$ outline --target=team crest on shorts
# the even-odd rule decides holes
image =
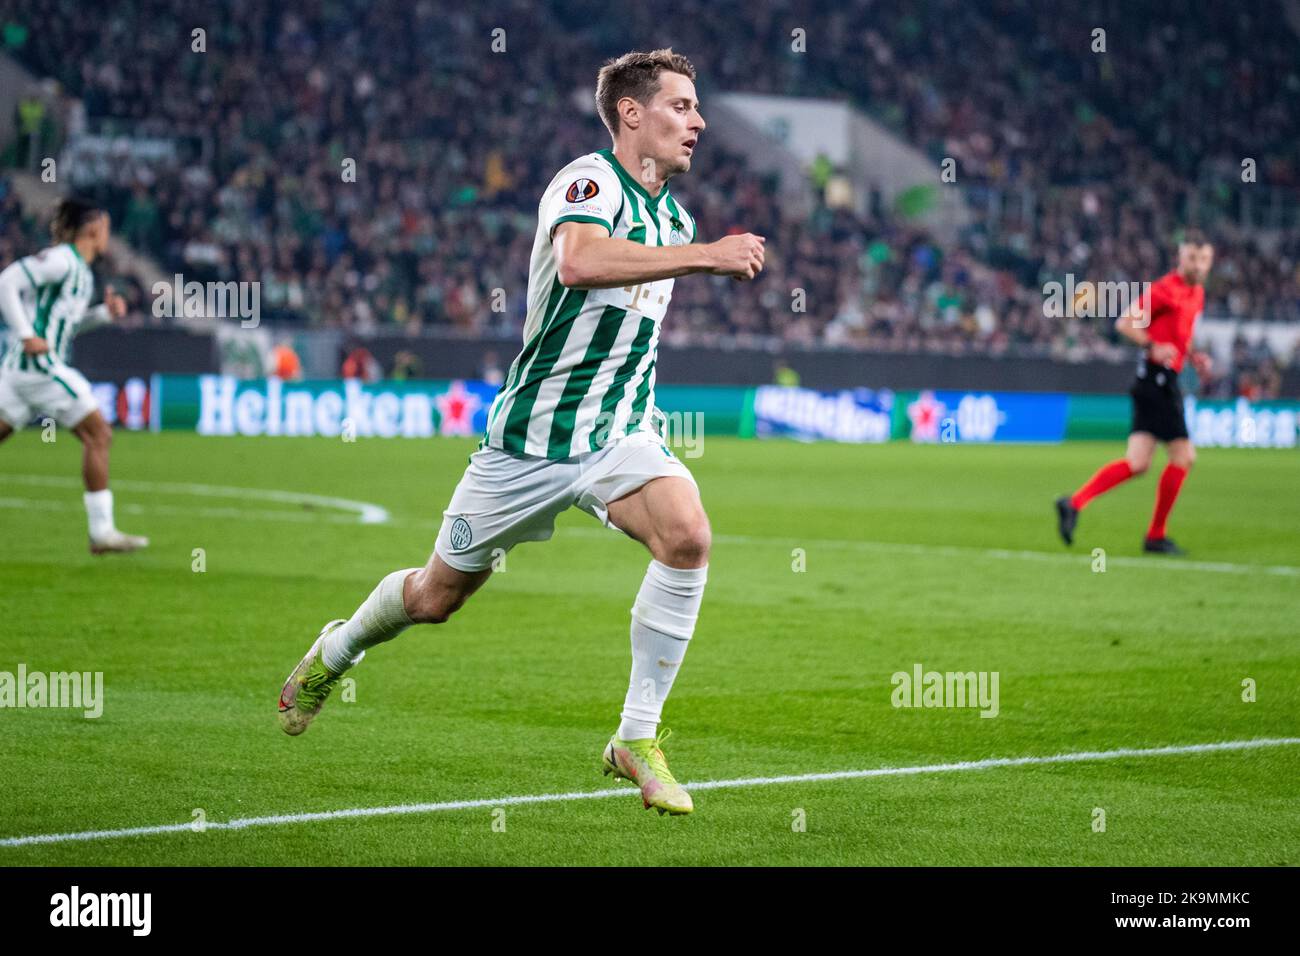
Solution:
[[[450,540],[453,550],[460,551],[468,547],[472,541],[472,530],[467,520],[462,517],[457,517],[452,524],[450,531]]]
[[[569,186],[565,198],[567,203],[576,203],[590,200],[598,194],[599,188],[595,181],[588,179],[578,179]]]

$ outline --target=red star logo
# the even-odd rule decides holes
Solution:
[[[474,432],[472,426],[474,414],[482,405],[481,399],[466,389],[463,381],[457,380],[452,382],[447,392],[434,397],[440,416],[439,434],[446,436],[472,436]]]
[[[928,390],[921,393],[915,402],[910,403],[907,408],[907,414],[912,423],[911,438],[914,442],[937,442],[939,436],[938,431],[941,420],[945,417],[947,409],[945,404],[936,400],[933,392]]]

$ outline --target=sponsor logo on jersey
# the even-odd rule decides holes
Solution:
[[[590,200],[598,194],[599,188],[595,181],[588,179],[578,179],[569,186],[566,195],[566,202],[575,203]]]

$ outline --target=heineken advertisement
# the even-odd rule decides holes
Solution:
[[[1297,431],[1300,426],[1300,401],[1264,401],[1251,403],[1245,399],[1212,401],[1188,397],[1185,401],[1185,418],[1193,444],[1203,447],[1295,448],[1297,444]]]
[[[741,387],[660,385],[655,400],[671,422],[690,418],[707,435],[873,443],[896,440],[930,443],[1058,442],[1068,440],[1122,441],[1128,435],[1131,407],[1128,396],[931,390],[900,392],[860,389],[827,392],[784,386]],[[138,382],[141,400],[122,407],[147,414],[151,429],[184,429],[207,435],[328,436],[389,438],[474,437],[482,434],[497,386],[475,380],[362,382],[354,380],[314,380],[294,382],[215,375],[155,375],[146,391]],[[1199,400],[1188,397],[1184,411],[1193,442],[1202,447],[1295,448],[1300,437],[1300,401]]]
[[[469,436],[481,434],[496,387],[477,381],[430,382],[331,380],[282,381],[277,379],[243,379],[222,375],[183,376],[163,375],[154,376],[151,429],[190,429],[204,435],[392,437],[417,438],[454,435]]]
[[[892,439],[931,443],[1059,442],[1065,437],[1070,397],[1064,394],[987,392],[983,393],[936,390],[905,392],[861,389],[823,392],[799,388],[764,386],[754,393],[752,434],[760,437],[785,436],[808,440],[820,438],[846,442],[884,442]]]
[[[1061,393],[964,392],[938,390],[900,395],[903,414],[895,419],[898,429],[895,437],[906,437],[916,443],[957,443],[1058,442],[1064,439],[1068,414],[1069,396]]]
[[[766,386],[755,390],[741,434],[763,437],[780,436],[853,442],[908,440],[919,443],[1053,443],[1068,440],[1124,440],[1129,432],[1132,412],[1129,396],[1121,395],[930,390],[903,392],[852,390],[833,392]],[[1205,447],[1296,448],[1300,423],[1300,401],[1199,400],[1188,397],[1184,412],[1193,443]]]
[[[753,434],[762,437],[784,436],[805,440],[827,439],[844,442],[883,442],[891,439],[894,396],[889,390],[856,389],[837,392],[820,392],[808,389],[772,385],[759,387],[753,393]]]
[[[292,382],[275,379],[242,379],[226,375],[154,375],[150,387],[149,420],[151,430],[182,429],[205,435],[314,436],[361,438],[428,438],[438,436],[478,437],[486,428],[487,414],[499,386],[473,380],[435,381],[431,380],[362,382],[358,380],[309,380]],[[658,406],[669,415],[698,415],[706,434],[738,435],[748,393],[745,388],[661,386],[656,392]]]

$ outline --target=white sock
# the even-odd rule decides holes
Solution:
[[[101,539],[112,533],[115,528],[113,513],[113,496],[111,490],[105,489],[97,492],[84,492],[83,499],[88,518],[89,532],[91,539]]]
[[[675,569],[652,559],[632,610],[631,641],[633,664],[617,736],[624,740],[653,738],[666,701],[694,630],[707,577],[707,566],[694,569]]]
[[[409,568],[391,573],[382,580],[347,622],[328,634],[322,645],[322,660],[328,670],[336,674],[341,673],[360,661],[366,648],[392,639],[414,623],[405,612],[403,594],[405,578],[421,569]]]

